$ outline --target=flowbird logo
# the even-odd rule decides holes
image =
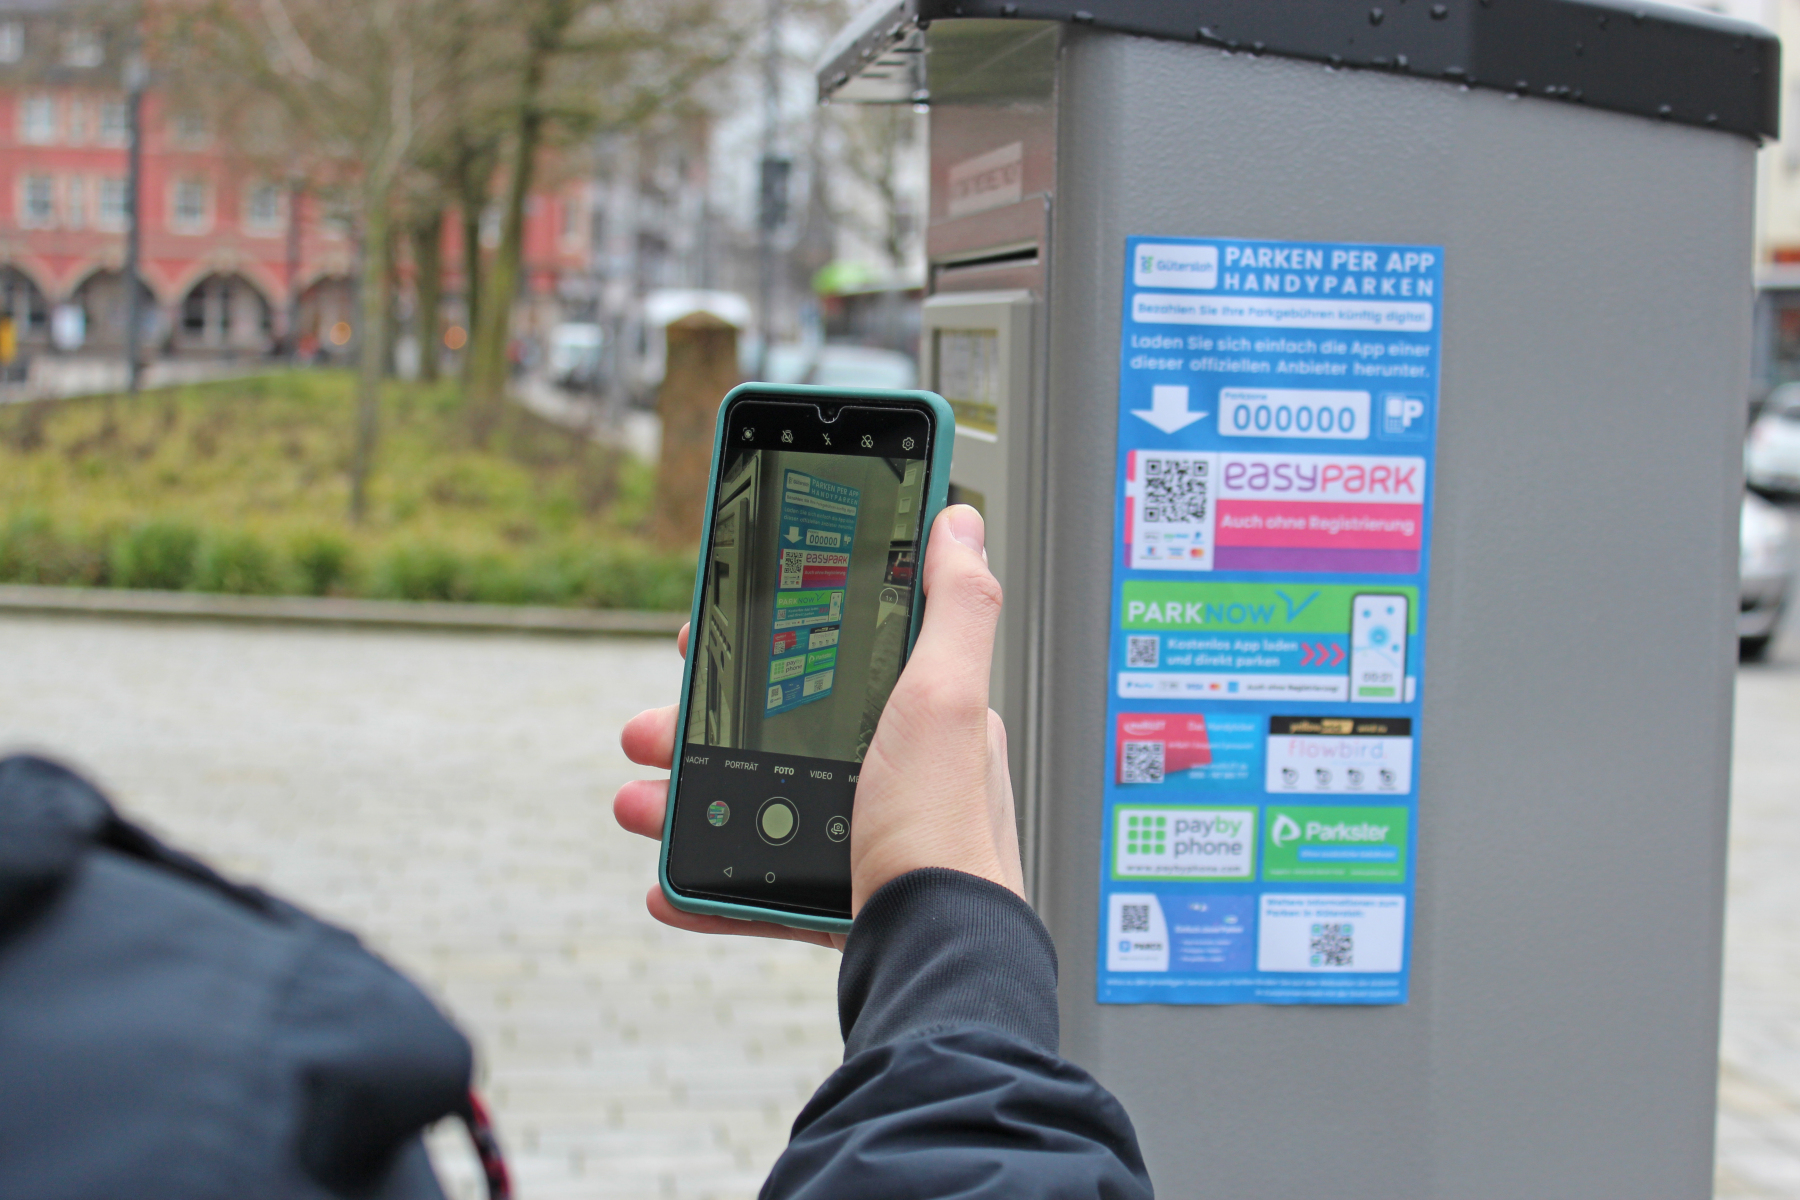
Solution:
[[[1271,826],[1270,835],[1271,844],[1279,849],[1289,842],[1301,836],[1301,828],[1293,819],[1285,814],[1278,814]]]

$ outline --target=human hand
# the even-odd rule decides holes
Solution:
[[[933,527],[921,578],[928,603],[918,641],[888,701],[860,773],[851,829],[852,915],[885,883],[913,869],[942,866],[986,878],[1024,895],[1003,724],[988,706],[990,663],[1001,602],[1001,590],[986,563],[983,520],[973,508],[960,505],[945,509]],[[651,914],[668,925],[697,932],[776,937],[842,948],[843,936],[677,910],[658,887],[646,897]],[[671,766],[677,717],[675,705],[639,713],[622,731],[621,745],[634,763],[667,769]],[[614,798],[615,816],[623,828],[657,840],[663,835],[667,779],[627,783]],[[685,656],[690,631],[684,626],[676,640]]]

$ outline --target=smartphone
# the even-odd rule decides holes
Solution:
[[[945,503],[955,423],[949,405],[933,393],[746,384],[731,391],[720,407],[663,837],[660,883],[672,905],[686,911],[768,920],[803,928],[842,932],[850,926],[849,843],[861,763],[915,638],[922,612],[919,571],[931,522]]]
[[[1352,596],[1351,645],[1349,660],[1349,691],[1352,702],[1381,702],[1394,703],[1404,701],[1409,613],[1409,597],[1404,594],[1365,593]]]

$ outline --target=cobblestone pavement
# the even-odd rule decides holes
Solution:
[[[1718,1200],[1800,1196],[1800,869],[1800,680],[1800,629],[1795,629],[1797,610],[1769,662],[1740,669],[1737,696],[1718,1130],[1716,1192]]]
[[[95,775],[123,806],[176,842],[350,926],[426,985],[476,1038],[483,1080],[525,1200],[754,1196],[801,1103],[842,1057],[834,1006],[836,954],[790,943],[700,937],[664,929],[643,912],[643,892],[655,880],[652,844],[619,832],[609,812],[615,786],[641,772],[616,749],[619,724],[642,707],[674,699],[680,666],[671,642],[329,631],[8,616],[0,619],[0,747],[48,749]],[[477,1196],[472,1160],[455,1130],[439,1129],[433,1147],[453,1196]]]
[[[0,746],[49,748],[97,776],[128,809],[175,841],[347,924],[425,983],[472,1033],[524,1200],[753,1196],[796,1110],[841,1055],[833,1002],[836,955],[807,946],[680,935],[648,920],[641,899],[654,876],[653,847],[618,831],[609,817],[611,791],[638,771],[616,749],[616,728],[635,710],[674,696],[680,663],[667,643],[292,629],[0,616]],[[1740,672],[1719,1128],[1718,1200],[1800,1196],[1800,854],[1800,638],[1788,637],[1771,663]],[[433,1147],[454,1196],[476,1196],[472,1163],[453,1130],[440,1130]]]

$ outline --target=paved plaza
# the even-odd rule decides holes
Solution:
[[[524,1200],[753,1196],[797,1109],[842,1054],[833,1006],[836,954],[794,944],[704,938],[663,929],[644,915],[641,896],[654,879],[654,847],[617,830],[609,814],[614,787],[640,772],[617,751],[617,728],[637,709],[674,698],[680,664],[669,642],[377,632],[0,615],[0,747],[47,749],[90,772],[129,810],[176,842],[350,926],[427,985],[477,1041],[483,1088],[494,1104]],[[1719,1141],[1719,1198],[1800,1196],[1800,855],[1800,641],[1789,638],[1771,663],[1740,671]],[[477,1197],[472,1160],[452,1129],[434,1137],[434,1151],[454,1197]]]
[[[0,746],[48,749],[92,774],[125,808],[175,842],[349,926],[425,984],[476,1040],[483,1091],[493,1104],[523,1200],[754,1196],[802,1102],[842,1058],[834,1001],[836,953],[767,940],[709,938],[668,930],[645,915],[642,896],[656,876],[653,844],[619,831],[609,812],[614,788],[643,772],[618,751],[618,727],[641,707],[674,700],[681,667],[672,640],[592,640],[0,617]],[[458,1199],[480,1195],[460,1133],[446,1127],[433,1142],[445,1179]]]

